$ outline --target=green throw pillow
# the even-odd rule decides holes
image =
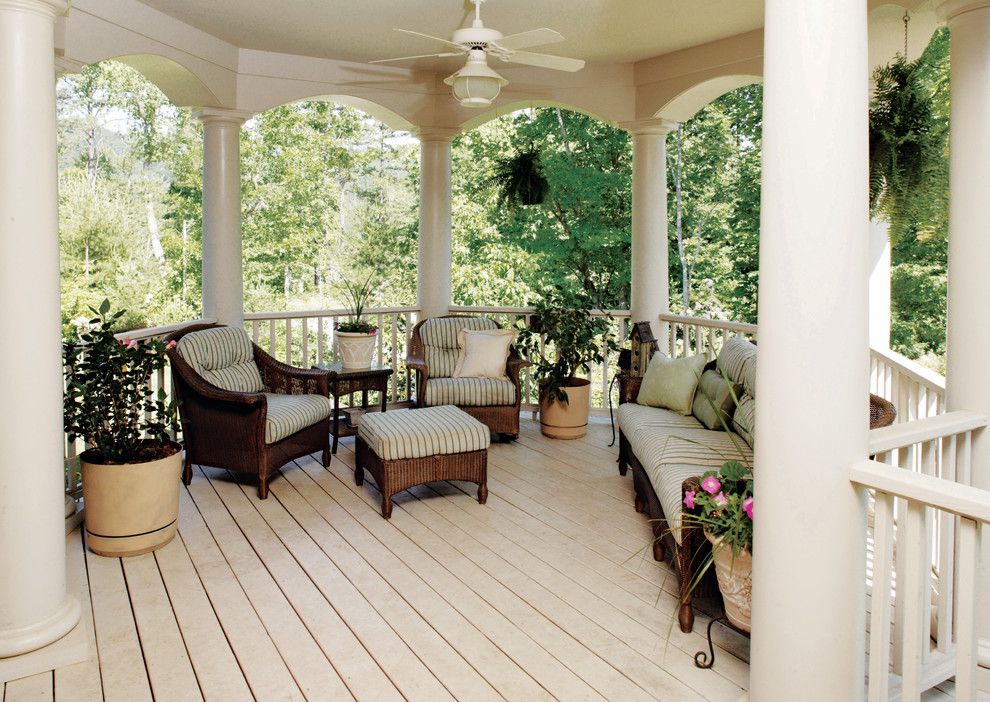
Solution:
[[[735,407],[734,397],[738,400],[742,391],[742,387],[727,380],[717,371],[710,370],[703,373],[694,399],[692,414],[707,428],[713,430],[724,430],[726,426],[731,426],[732,417]]]
[[[642,381],[636,402],[639,404],[669,409],[684,415],[690,415],[700,376],[707,361],[706,356],[700,355],[672,360],[658,352],[653,355]]]

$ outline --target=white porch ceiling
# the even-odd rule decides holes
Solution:
[[[266,0],[140,0],[147,5],[239,47],[297,55],[359,61],[432,52],[436,46],[429,41],[391,31],[395,26],[444,37],[468,23],[472,5],[464,0],[282,0],[276,3]],[[561,31],[566,42],[546,47],[545,52],[603,63],[632,62],[756,29],[763,25],[763,0],[488,0],[481,10],[486,25],[507,34],[545,26]],[[457,67],[448,60],[399,63],[419,69],[440,70]]]

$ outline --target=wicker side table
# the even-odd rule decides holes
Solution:
[[[363,485],[365,468],[370,472],[382,495],[382,516],[389,520],[392,510],[392,497],[397,493],[420,484],[446,480],[457,480],[478,483],[478,503],[485,504],[487,497],[487,451],[490,444],[490,432],[485,425],[454,406],[391,411],[387,414],[372,414],[363,418],[358,430],[355,465],[355,480],[357,485]]]
[[[329,372],[329,393],[334,403],[331,432],[333,436],[331,453],[336,454],[339,438],[357,435],[357,430],[340,408],[340,397],[361,391],[361,409],[368,410],[368,391],[378,391],[380,398],[380,409],[383,414],[386,410],[389,378],[394,372],[391,367],[374,364],[366,369],[344,370],[341,361],[315,366]]]

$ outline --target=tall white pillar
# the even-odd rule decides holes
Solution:
[[[0,659],[38,649],[66,635],[81,617],[79,603],[66,593],[63,459],[61,326],[54,73],[54,15],[66,7],[61,0],[0,0],[0,160],[0,300],[4,301],[5,326],[13,335],[0,345],[0,581]]]
[[[867,49],[866,0],[765,0],[764,76],[765,80],[756,427],[753,622],[750,683],[752,700],[855,700],[863,698],[865,669],[865,503],[848,478],[849,467],[867,456],[869,370],[867,308],[868,209],[867,188]],[[795,411],[795,401],[814,414]]]
[[[869,227],[869,342],[871,347],[888,350],[890,343],[891,315],[891,248],[889,238],[889,223],[880,219],[871,219]]]
[[[677,125],[659,118],[621,125],[632,134],[633,142],[631,272],[631,291],[630,308],[632,321],[650,321],[656,337],[661,339],[658,315],[669,311],[669,253],[667,207],[666,135]]]
[[[241,187],[239,142],[241,126],[251,114],[232,110],[209,108],[196,113],[204,128],[204,148],[202,222],[203,226],[202,277],[203,316],[231,326],[243,326],[243,272],[241,230]]]
[[[990,333],[986,305],[990,295],[990,128],[990,0],[953,0],[939,5],[940,14],[947,19],[951,34],[950,203],[948,286],[947,405],[950,410],[966,409],[990,414],[990,371],[986,363],[987,350],[990,346]],[[984,539],[980,594],[977,610],[982,687],[990,690],[990,539]],[[973,485],[990,491],[990,433],[984,429],[974,437],[972,449]]]
[[[418,130],[421,145],[420,164],[419,259],[417,296],[421,319],[447,314],[452,298],[451,149],[451,142],[459,130],[446,128],[424,128]]]

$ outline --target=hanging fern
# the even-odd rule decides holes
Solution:
[[[498,188],[500,200],[509,207],[538,205],[543,203],[549,188],[548,180],[543,176],[539,153],[532,145],[529,149],[520,152],[509,158],[501,160],[497,163],[495,174],[490,181]]]
[[[899,56],[893,62],[876,70],[874,76],[876,87],[870,106],[869,124],[870,172],[870,209],[872,215],[881,215],[891,223],[893,235],[903,232],[911,225],[911,204],[915,196],[930,186],[932,172],[939,167],[946,139],[946,129],[936,118],[934,111],[934,95],[921,78],[923,57],[911,63]]]

